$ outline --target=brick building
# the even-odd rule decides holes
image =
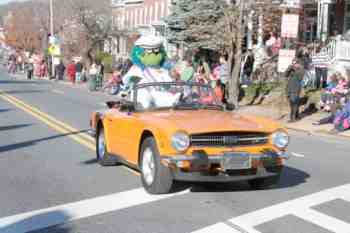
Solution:
[[[127,57],[129,54],[134,42],[142,35],[157,35],[165,38],[166,26],[163,20],[169,13],[170,0],[111,0],[112,14],[113,35],[110,39],[106,50],[108,50],[116,57]],[[169,47],[166,43],[166,47],[169,48]]]

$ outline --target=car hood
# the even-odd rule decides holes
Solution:
[[[277,129],[282,127],[281,125],[271,120],[259,117],[247,116],[236,113],[220,111],[202,110],[198,110],[196,111],[166,111],[142,113],[143,120],[149,124],[153,124],[163,129],[182,130],[190,134],[193,134],[211,132],[243,131],[250,132],[272,132]]]

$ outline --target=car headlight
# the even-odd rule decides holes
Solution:
[[[287,147],[289,143],[289,136],[286,132],[282,131],[277,131],[272,134],[272,144],[279,148],[279,149],[283,149]]]
[[[190,139],[189,135],[183,132],[178,132],[174,134],[171,139],[171,144],[173,148],[179,152],[183,152],[183,151],[187,150],[190,145]]]

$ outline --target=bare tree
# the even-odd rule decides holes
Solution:
[[[31,51],[36,50],[40,50],[41,46],[41,37],[39,29],[38,31],[38,26],[35,21],[34,12],[32,8],[25,8],[19,7],[14,9],[5,26],[5,31],[6,43],[11,46],[18,49],[23,49]]]
[[[109,36],[111,29],[111,10],[109,6],[109,1],[107,0],[96,1],[92,0],[66,0],[68,5],[72,11],[72,15],[71,20],[77,25],[81,26],[84,33],[80,32],[80,36],[85,36],[86,42],[87,47],[84,49],[84,53],[92,64],[95,52],[103,50],[103,46],[105,41]]]
[[[217,34],[218,42],[220,46],[223,53],[228,55],[229,69],[231,72],[231,77],[229,80],[227,89],[228,91],[229,102],[234,104],[238,107],[239,93],[239,82],[241,62],[242,51],[243,25],[243,10],[244,4],[241,0],[238,4],[232,4],[224,10],[224,15],[218,23],[218,29]]]

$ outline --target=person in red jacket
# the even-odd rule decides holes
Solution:
[[[75,83],[76,69],[75,67],[77,66],[75,65],[74,61],[70,61],[72,62],[68,64],[67,69],[67,74],[69,81],[71,81],[73,85]]]

